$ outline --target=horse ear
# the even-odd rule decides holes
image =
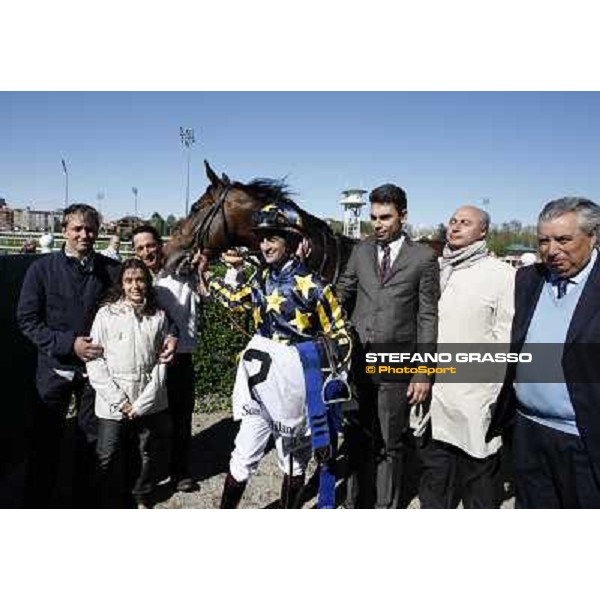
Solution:
[[[222,181],[227,185],[229,185],[231,182],[230,178],[228,177],[226,173],[223,172],[221,176]]]
[[[206,174],[209,180],[213,185],[217,185],[221,183],[221,182],[218,176],[213,170],[206,159],[204,161],[206,172]]]

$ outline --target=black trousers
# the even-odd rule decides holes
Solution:
[[[173,364],[168,366],[167,377],[167,389],[169,405],[168,409],[171,420],[171,449],[170,474],[172,481],[176,482],[190,476],[190,461],[192,418],[195,402],[194,368],[191,353],[176,354]]]
[[[580,438],[534,422],[518,414],[515,427],[513,443],[516,495],[516,508],[600,508],[600,485],[594,473],[590,459]]]
[[[353,415],[347,415],[348,424],[345,431],[348,453],[349,473],[347,506],[353,508],[399,508],[401,504],[405,466],[406,437],[409,433],[409,406],[406,394],[409,382],[387,383],[372,385],[363,379],[359,387],[358,411]]]
[[[77,414],[76,419],[76,446],[73,464],[73,504],[75,508],[89,508],[97,506],[96,470],[95,455],[98,422],[94,410],[95,393],[88,380],[81,373],[77,373],[72,381],[58,375],[51,369],[39,368],[36,377],[36,386],[39,398],[35,402],[24,494],[24,507],[29,508],[47,508],[51,506],[58,476],[62,443],[66,427],[67,414],[72,396],[75,396]]]
[[[169,417],[166,409],[158,413],[142,416],[132,420],[119,420],[99,419],[97,452],[99,471],[99,485],[102,508],[125,508],[131,506],[131,496],[138,502],[147,503],[155,486],[160,469],[161,462],[166,455],[169,426]]]
[[[422,509],[446,509],[457,508],[461,500],[464,508],[499,508],[501,497],[500,466],[501,468],[500,452],[483,459],[472,457],[460,449],[449,444],[431,439],[420,452],[423,471],[419,487],[419,497]]]

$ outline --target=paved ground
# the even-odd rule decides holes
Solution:
[[[194,416],[192,462],[194,469],[193,475],[199,482],[200,490],[191,494],[177,493],[172,495],[165,490],[165,496],[161,499],[155,508],[213,508],[218,507],[225,475],[227,471],[230,452],[238,425],[232,421],[228,412],[210,414],[198,414]],[[275,454],[272,449],[262,461],[258,471],[249,484],[239,508],[276,508],[281,484],[281,475],[277,466]],[[304,508],[313,508],[315,503],[316,483],[313,479],[307,486],[305,497]],[[409,508],[419,508],[418,499],[411,494],[407,500]],[[338,487],[338,499],[341,504],[345,494],[345,488],[342,481]],[[501,508],[512,508],[515,500],[509,495]],[[315,470],[315,463],[311,461],[308,474],[309,481]]]
[[[194,414],[192,452],[193,477],[199,482],[200,490],[192,493],[176,493],[172,495],[165,489],[163,499],[159,490],[157,494],[159,501],[155,508],[215,508],[219,506],[224,479],[228,469],[229,457],[239,424],[233,422],[228,411],[210,414]],[[249,484],[241,501],[240,508],[277,508],[280,492],[282,477],[278,468],[274,450],[271,448],[261,463],[258,471]],[[304,508],[313,508],[315,501],[315,487],[311,481],[306,487]],[[309,481],[316,468],[312,461],[307,475]]]
[[[166,484],[158,488],[156,496],[156,509],[218,508],[223,484],[228,467],[229,457],[238,427],[232,420],[229,412],[195,414],[193,421],[192,460],[193,470],[192,474],[199,484],[199,490],[192,493],[173,493]],[[239,508],[276,508],[279,497],[282,477],[277,466],[275,454],[272,448],[262,461],[258,471],[249,484]],[[18,507],[22,487],[23,465],[3,483],[0,493],[0,507]],[[304,508],[314,508],[316,491],[316,481],[311,477],[315,470],[315,464],[312,460],[308,472],[309,482],[305,489],[304,500]],[[64,485],[60,488],[54,505],[65,507],[69,507],[68,488]],[[409,493],[407,500],[408,508],[419,508],[418,499]],[[345,488],[342,481],[338,487],[338,499],[340,505],[344,500]],[[513,499],[509,498],[503,503],[503,508],[513,508]],[[64,467],[62,481],[68,481],[68,467]],[[64,449],[69,450],[68,439]]]

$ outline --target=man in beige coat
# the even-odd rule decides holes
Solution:
[[[461,500],[465,508],[494,508],[499,504],[498,483],[501,441],[499,437],[486,444],[485,435],[490,419],[491,409],[501,387],[502,375],[495,372],[494,381],[483,383],[437,382],[433,387],[430,413],[432,438],[423,450],[423,471],[419,495],[422,508],[456,508]],[[463,350],[476,352],[479,344],[498,344],[498,351],[508,352],[511,325],[514,309],[514,268],[489,255],[485,239],[489,228],[489,214],[473,206],[463,206],[455,211],[449,221],[447,229],[447,242],[440,260],[440,283],[438,351],[446,344],[465,344]]]

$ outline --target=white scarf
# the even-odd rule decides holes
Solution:
[[[444,248],[442,256],[440,260],[440,284],[441,292],[443,292],[451,276],[454,271],[470,267],[475,263],[488,255],[488,250],[486,240],[480,240],[464,248],[453,250],[447,243]]]

